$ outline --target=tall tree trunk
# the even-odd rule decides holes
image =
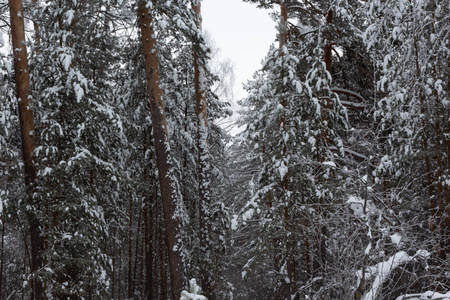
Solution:
[[[324,49],[324,61],[326,66],[326,70],[330,73],[331,76],[332,66],[331,62],[332,60],[332,41],[331,32],[329,32],[328,41],[328,42]],[[326,23],[328,26],[332,24],[333,16],[333,12],[331,8],[330,8],[327,13],[326,19]]]
[[[30,107],[31,103],[31,92],[29,78],[27,53],[24,28],[23,11],[22,0],[9,0],[11,24],[11,32],[14,60],[15,77],[17,97],[19,98],[19,113],[23,156],[25,171],[25,182],[28,188],[34,184],[36,177],[36,170],[32,155],[35,148],[34,123],[34,118],[33,113]]]
[[[172,299],[179,299],[183,284],[183,270],[179,246],[177,241],[179,233],[179,220],[176,214],[175,192],[172,184],[171,169],[167,144],[168,142],[168,135],[165,114],[163,99],[162,98],[163,94],[160,85],[161,80],[160,76],[156,46],[155,33],[152,26],[152,17],[149,11],[142,2],[139,1],[138,10],[144,54],[144,60],[147,77],[152,123],[157,165],[159,173],[159,178],[166,232],[166,243],[168,247],[168,257],[170,269],[171,289]]]
[[[4,261],[4,237],[5,233],[6,225],[4,220],[1,220],[2,224],[2,236],[1,241],[0,258],[1,262],[0,263],[0,299],[3,299],[3,279]]]
[[[37,214],[40,209],[39,205],[33,199],[33,192],[37,173],[33,158],[33,152],[35,148],[34,115],[30,108],[31,104],[31,91],[29,78],[27,52],[25,39],[23,5],[22,0],[9,0],[12,45],[14,58],[14,63],[16,87],[17,96],[20,100],[18,102],[24,166],[24,175],[31,209],[27,211],[29,224],[29,229],[31,245],[31,272],[34,273],[40,269],[43,265],[43,260],[42,256],[43,248],[43,239],[41,235],[41,225],[38,219]],[[39,300],[44,298],[44,289],[41,280],[35,278],[32,283],[32,298]]]
[[[122,255],[123,257],[122,247],[119,247],[118,254],[118,282],[118,288],[117,295],[118,295],[117,299],[120,300],[122,299],[122,269],[123,271],[122,264]],[[119,235],[121,235],[120,232]]]
[[[445,212],[446,220],[445,219],[446,225],[446,239],[447,243],[446,248],[446,253],[450,253],[450,193],[448,185],[446,185],[447,192],[446,195],[446,202],[445,206],[446,208]],[[447,176],[450,176],[450,137],[449,139],[450,131],[450,109],[448,109],[447,112],[447,169]],[[450,36],[447,40],[447,67],[450,71]],[[447,76],[447,97],[450,97],[450,72]],[[449,18],[448,23],[450,27],[450,20]]]
[[[211,246],[209,238],[210,234],[210,227],[208,214],[210,201],[208,195],[209,185],[207,173],[208,163],[208,130],[207,103],[205,81],[204,62],[202,62],[198,50],[200,45],[196,44],[193,51],[194,61],[194,77],[195,87],[196,107],[198,134],[197,138],[198,152],[198,169],[199,191],[199,215],[200,237],[200,246],[202,250],[203,261],[199,267],[201,274],[201,284],[205,294],[209,300],[214,299],[212,272],[211,267]],[[197,18],[196,23],[199,34],[202,29],[201,8],[201,1],[197,0],[193,2],[192,6]]]
[[[167,274],[166,269],[167,271],[166,258],[166,249],[163,237],[165,233],[165,232],[161,225],[159,228],[159,255],[160,269],[159,267],[160,275],[160,279],[159,277],[160,283],[160,299],[163,300],[167,300],[168,298],[168,281]]]
[[[116,229],[114,226],[113,232],[112,234],[113,238],[111,242],[112,262],[112,266],[111,291],[111,299],[114,300],[115,298],[115,294],[116,282],[115,277],[116,279],[116,247],[115,243],[116,237]]]
[[[427,177],[428,192],[430,208],[430,216],[429,227],[433,237],[434,248],[438,251],[439,238],[436,233],[436,229],[438,228],[438,208],[436,196],[434,192],[434,187],[429,153],[428,139],[426,131],[426,123],[423,117],[421,123],[423,128],[422,137],[422,146],[425,153],[424,162],[425,160],[425,169]],[[424,115],[427,104],[423,96],[423,93],[420,87],[421,86],[422,78],[421,70],[419,62],[419,54],[417,42],[416,37],[414,40],[414,50],[415,60],[416,74],[418,82],[419,90],[417,91],[417,95],[421,106],[420,109],[422,115]],[[435,263],[437,264],[437,260]]]
[[[35,35],[35,43],[38,48],[41,44],[40,28],[38,23],[37,23],[33,20],[34,31]],[[36,5],[37,1],[38,0],[32,0],[33,5]]]
[[[132,228],[133,224],[132,220],[133,216],[133,206],[132,202],[133,198],[131,197],[130,196],[129,203],[129,218],[128,227],[129,225],[128,234],[128,271],[127,275],[128,293],[128,298],[131,299],[133,295],[133,290],[132,273],[133,275],[132,260],[133,257],[132,252],[132,238],[133,232]]]
[[[425,163],[426,172],[427,176],[428,192],[430,199],[432,199],[434,194],[433,189],[433,182],[430,163],[430,159],[428,153],[428,142],[427,137],[425,132],[426,128],[425,120],[422,117],[422,125],[423,129],[422,140],[423,149],[426,154],[424,159]],[[415,58],[415,63],[417,79],[421,83],[421,71],[419,63],[419,54],[418,49],[417,42],[418,41],[414,40]],[[421,106],[420,111],[424,116],[425,110],[425,102],[423,98],[423,94],[421,89],[419,89],[418,94],[419,99]],[[435,205],[432,203],[430,203],[431,209],[433,209]],[[434,226],[433,224],[429,226]],[[431,227],[432,231],[434,231]],[[433,201],[435,200],[430,200]]]
[[[324,48],[324,56],[323,60],[325,64],[327,71],[331,78],[332,70],[332,42],[331,29],[331,25],[333,21],[333,12],[330,7],[326,15],[326,23],[328,28],[328,32],[327,43]],[[326,90],[324,93],[324,97],[326,101],[322,110],[322,117],[321,121],[323,125],[322,131],[321,133],[324,145],[328,145],[329,135],[328,129],[327,127],[329,122],[326,114],[330,111],[331,105],[330,96]],[[319,161],[322,162],[326,159],[325,158],[321,150],[318,150],[319,156]]]
[[[136,286],[138,282],[137,273],[138,275],[138,268],[140,260],[139,257],[140,257],[139,252],[139,246],[141,243],[140,237],[141,235],[141,220],[143,212],[140,208],[139,213],[138,220],[136,236],[135,245],[135,254],[133,271],[132,288],[132,294],[133,296],[136,290]]]
[[[154,215],[154,207],[156,200],[157,194],[155,190],[154,195],[145,194],[144,206],[143,210],[144,220],[144,238],[145,260],[145,299],[149,300],[153,299],[154,289],[154,276],[154,267],[153,260],[154,256],[153,249],[154,231],[153,224],[155,224]],[[153,146],[152,141],[148,134],[144,134],[143,153],[145,157],[148,149]],[[153,183],[150,181],[149,170],[150,169],[146,168],[144,170],[144,182],[149,185]],[[149,162],[153,160],[153,156],[150,152]],[[147,140],[149,141],[147,144]]]
[[[288,204],[285,204],[284,211],[284,218],[286,235],[284,238],[285,259],[287,274],[289,279],[288,288],[288,293],[287,297],[291,298],[293,294],[293,287],[295,284],[294,279],[295,269],[294,271],[295,263],[295,259],[293,256],[293,239],[291,222]],[[288,30],[287,26],[288,16],[288,11],[285,0],[280,2],[280,27],[279,38],[280,58],[284,58],[284,52],[282,49],[287,46],[288,38]],[[282,97],[281,95],[280,103],[284,109],[287,107],[286,99],[284,95],[286,91],[284,81],[285,73],[282,69],[281,78],[282,83],[281,91]],[[281,178],[281,188],[282,198],[286,196],[288,191],[288,173],[287,171],[283,178]],[[279,124],[280,136],[284,136],[286,131],[286,115],[281,113]],[[282,159],[284,162],[287,154],[287,145],[284,138],[282,140]],[[285,168],[289,168],[286,164]]]
[[[151,198],[148,195],[146,198],[146,203],[144,207],[144,218],[145,250],[145,270],[146,274],[145,279],[145,299],[149,300],[153,299],[154,290],[153,273],[153,221],[154,223],[153,216],[153,210]]]
[[[444,223],[445,203],[443,186],[445,185],[445,179],[443,176],[445,173],[444,165],[442,161],[442,151],[441,146],[443,143],[441,129],[441,108],[438,91],[435,87],[433,90],[433,94],[435,102],[435,140],[437,167],[437,217],[436,221],[439,229],[439,237],[438,254],[441,260],[445,261],[447,255],[445,250],[447,242],[445,239],[445,227]],[[438,76],[437,66],[438,62],[437,54],[433,52],[433,78],[436,83]],[[434,25],[436,21],[435,16],[436,2],[433,2],[434,7],[432,14],[433,23],[432,28],[432,33],[436,35],[436,30]]]
[[[324,240],[324,225],[318,224],[316,226],[312,225],[316,234],[316,239],[314,247],[315,256],[312,260],[312,273],[316,276],[320,276],[320,269],[323,268],[325,261],[326,248]],[[318,159],[319,162],[325,162],[325,157],[324,153],[328,146],[330,137],[329,128],[330,121],[328,116],[331,109],[331,97],[330,92],[326,90],[322,92],[325,102],[322,110],[321,121],[322,125],[321,134],[323,143],[321,149],[318,149],[319,156]],[[332,53],[333,47],[332,30],[331,26],[333,22],[333,10],[330,6],[326,14],[326,36],[327,42],[324,48],[324,55],[323,60],[325,64],[326,71],[328,72],[330,80],[332,79]],[[323,215],[324,213],[322,206],[324,200],[321,196],[318,200],[318,211],[319,215]],[[322,178],[323,173],[319,173],[318,177]],[[331,81],[327,84],[332,85]]]

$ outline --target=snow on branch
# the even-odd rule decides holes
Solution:
[[[375,277],[373,281],[372,286],[368,292],[364,296],[361,300],[371,300],[375,299],[379,291],[383,284],[387,279],[390,275],[392,271],[401,265],[414,260],[417,258],[426,258],[430,256],[430,252],[423,250],[418,250],[414,256],[410,256],[404,251],[398,252],[392,256],[386,261],[378,263],[376,266],[373,266],[365,270],[364,275],[365,279],[367,280]],[[358,281],[359,283],[363,278],[363,271],[359,270],[357,273]],[[397,299],[398,300],[403,298]]]
[[[349,101],[341,101],[342,105],[353,108],[362,109],[366,108],[367,106],[367,102],[363,96],[358,93],[346,89],[338,88],[332,88],[331,91],[338,94],[342,94],[350,96],[356,98],[364,103],[357,103]]]
[[[409,294],[397,297],[396,300],[421,300],[425,299],[432,300],[450,300],[450,291],[445,294],[443,294],[436,292],[431,291],[427,291],[427,292],[419,294]]]
[[[204,296],[200,295],[201,291],[201,287],[197,285],[196,281],[195,279],[191,279],[189,283],[190,287],[190,292],[184,291],[182,291],[180,300],[206,300],[208,299]]]

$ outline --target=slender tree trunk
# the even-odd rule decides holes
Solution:
[[[160,221],[160,211],[158,199],[156,199],[154,215],[156,228],[155,229],[155,246],[154,255],[155,259],[154,266],[154,283],[155,291],[154,291],[156,295],[161,295],[162,293],[161,273],[160,269],[162,265],[161,260],[160,252],[160,248],[165,246],[159,242],[162,240],[161,235],[161,230],[162,232]],[[162,300],[161,296],[160,297]]]
[[[128,234],[128,272],[127,276],[128,290],[128,298],[132,298],[133,294],[132,281],[132,277],[133,273],[132,266],[132,236],[133,233],[132,228],[133,224],[132,220],[133,216],[133,212],[132,197],[130,197],[129,202],[129,218],[128,227],[129,225]]]
[[[158,234],[159,242],[159,268],[160,276],[159,281],[160,287],[160,300],[167,300],[168,298],[168,280],[166,274],[166,268],[167,270],[166,263],[166,244],[164,241],[164,237],[165,233],[164,228],[163,228],[160,223],[159,230],[159,236]],[[160,219],[158,213],[158,219]]]
[[[40,211],[40,207],[33,199],[33,193],[36,177],[36,169],[33,159],[33,152],[35,147],[34,117],[31,108],[31,91],[29,78],[27,52],[25,39],[23,5],[21,0],[9,0],[12,45],[14,58],[14,63],[16,87],[17,96],[19,99],[19,113],[22,143],[22,148],[24,164],[24,174],[30,205],[33,209],[28,211],[28,216],[31,247],[31,272],[34,273],[40,269],[43,265],[43,260],[42,256],[43,248],[43,239],[41,236],[41,225],[36,214]],[[32,284],[32,298],[37,300],[44,299],[44,289],[41,281],[37,277]]]
[[[331,32],[329,32],[328,41],[328,42],[324,49],[324,61],[326,66],[326,70],[331,74],[332,70],[332,41]],[[331,8],[330,8],[327,13],[326,22],[328,26],[332,24],[333,16],[333,12]]]
[[[0,259],[1,259],[0,266],[0,299],[3,299],[3,279],[4,261],[4,238],[6,227],[4,220],[2,220],[2,236],[1,240]]]
[[[19,113],[23,156],[25,172],[25,182],[28,187],[32,186],[36,178],[36,170],[33,159],[32,154],[35,148],[34,123],[34,117],[31,108],[31,92],[29,78],[27,53],[24,28],[23,11],[22,0],[9,0],[10,10],[12,43],[14,59],[14,63],[16,87],[17,96],[19,99]]]
[[[450,250],[450,193],[448,185],[446,185],[446,202],[445,206],[446,208],[445,212],[446,220],[445,219],[446,225],[446,239],[447,243],[446,248],[446,252],[449,256]],[[450,176],[450,119],[450,109],[448,109],[447,112],[447,169],[447,176]],[[450,71],[450,36],[447,39],[447,67]],[[447,95],[450,95],[450,72],[447,76]],[[450,18],[448,24],[450,27]]]
[[[285,5],[285,0],[282,0],[280,4],[280,21],[279,44],[279,48],[281,49],[287,45],[288,33],[287,23],[288,17],[288,10]],[[286,128],[286,117],[284,113],[280,116],[279,127],[282,136],[285,134]],[[281,91],[282,95],[280,103],[284,109],[287,105],[284,95],[285,91],[286,93],[285,87],[282,81],[282,87]],[[282,153],[283,159],[285,156],[287,151],[287,147],[286,143],[283,138]],[[287,189],[287,173],[282,180],[282,189],[285,190]],[[280,78],[283,81],[285,75],[283,70]],[[280,51],[280,58],[284,57],[284,51]]]
[[[117,296],[118,300],[121,300],[122,298],[122,255],[123,255],[122,251],[122,247],[119,247],[118,260],[118,266],[119,264],[118,271],[118,289],[117,293],[118,297]]]
[[[319,156],[319,162],[325,162],[325,157],[324,152],[329,143],[329,132],[328,127],[330,122],[328,118],[329,111],[331,110],[331,101],[329,91],[324,91],[323,94],[326,101],[322,110],[322,114],[321,118],[322,126],[321,132],[323,143],[323,149],[318,150]],[[327,43],[324,48],[324,55],[323,60],[325,64],[326,70],[329,74],[329,78],[332,79],[332,55],[333,45],[332,34],[333,12],[332,8],[330,7],[326,15],[327,33]],[[312,260],[316,262],[312,264],[313,268],[312,272],[317,273],[320,268],[324,265],[326,249],[323,235],[322,226],[318,224],[315,231],[317,234],[317,243],[315,247],[315,252],[317,256],[317,260]],[[324,199],[320,198],[319,200],[318,211],[320,215],[324,214],[321,203]],[[321,177],[322,173],[318,176]],[[332,85],[332,82],[328,83]]]
[[[428,153],[429,149],[428,148],[428,142],[427,137],[425,132],[426,128],[425,120],[422,117],[422,125],[423,129],[422,140],[423,149],[426,153],[424,160],[425,160],[425,165],[427,177],[428,191],[429,197],[432,198],[434,194],[433,189],[433,183],[430,163],[430,159]],[[421,72],[419,62],[419,56],[417,46],[417,42],[415,39],[414,43],[415,55],[415,60],[417,80],[421,83]],[[421,114],[424,115],[425,111],[425,105],[422,92],[423,91],[419,90],[418,95],[421,106]],[[435,206],[431,203],[431,209]]]
[[[207,103],[205,81],[204,62],[202,62],[198,51],[200,45],[194,45],[194,77],[195,85],[196,107],[198,134],[197,138],[198,152],[198,167],[199,189],[199,215],[200,237],[200,246],[202,250],[203,261],[199,267],[201,271],[201,284],[205,294],[209,300],[214,300],[213,283],[211,265],[211,254],[210,227],[208,214],[210,201],[208,196],[209,185],[207,173],[208,165],[208,130]],[[196,22],[199,33],[202,29],[201,8],[201,0],[193,1],[192,6],[197,18]]]
[[[443,170],[441,154],[441,142],[442,144],[441,135],[441,130],[439,117],[439,112],[440,110],[437,97],[438,97],[436,88],[433,93],[436,99],[435,107],[436,111],[435,130],[435,144],[436,150],[437,172],[437,179],[436,183],[437,187],[437,205],[435,208],[437,212],[434,214],[436,219],[435,221],[439,229],[439,239],[438,254],[441,259],[445,260],[446,252],[445,254],[444,247],[445,249],[443,238],[443,219],[442,217],[444,209],[443,188]]]
[[[295,270],[293,269],[295,265],[295,259],[293,256],[293,243],[294,238],[292,233],[292,229],[289,211],[289,207],[285,203],[284,212],[284,218],[286,235],[284,238],[285,260],[288,278],[289,278],[288,289],[288,295],[286,295],[289,299],[293,294],[294,278]],[[280,4],[280,27],[279,38],[280,58],[284,58],[284,52],[282,49],[287,46],[288,38],[288,30],[287,26],[288,16],[288,10],[286,6],[286,1],[282,0]],[[286,197],[288,190],[288,171],[281,180],[282,197]],[[279,126],[280,136],[284,136],[286,131],[286,115],[283,113],[280,117]],[[280,102],[283,108],[287,107],[285,95],[286,90],[283,82],[282,83],[281,94],[282,94]],[[282,158],[284,162],[287,153],[287,146],[286,141],[282,138]],[[281,74],[281,80],[283,81],[285,76],[284,70]]]
[[[133,296],[136,290],[137,276],[137,272],[139,264],[139,250],[141,231],[141,220],[143,212],[142,209],[139,209],[139,213],[138,220],[136,236],[135,247],[135,254],[133,271],[132,288],[132,294]]]
[[[146,203],[144,209],[144,224],[145,246],[145,267],[146,273],[145,280],[145,294],[147,300],[152,300],[154,292],[153,271],[153,210],[150,197],[146,197]]]
[[[445,204],[443,184],[444,185],[445,178],[443,178],[444,170],[442,160],[442,151],[441,146],[443,143],[441,133],[441,123],[440,125],[441,108],[439,100],[439,96],[438,92],[436,88],[434,88],[433,93],[435,100],[435,136],[436,157],[437,163],[437,182],[436,180],[437,188],[437,217],[436,221],[439,229],[439,239],[438,254],[441,260],[445,261],[447,255],[445,250],[447,242],[445,239],[446,234],[445,232],[444,217],[445,209],[444,202]],[[435,52],[433,55],[434,64],[433,67],[433,78],[436,83],[437,77],[438,72],[436,66],[438,62],[437,55]],[[434,21],[432,27],[432,33],[436,35],[435,25],[435,14],[434,9],[432,13],[432,18]],[[436,7],[436,2],[434,2],[434,6]]]
[[[144,60],[147,77],[148,89],[150,101],[150,105],[157,165],[159,173],[159,178],[166,232],[166,241],[168,248],[168,256],[170,271],[171,287],[172,299],[179,299],[183,284],[183,270],[179,246],[177,241],[179,233],[179,220],[176,216],[176,201],[174,188],[172,184],[171,169],[167,144],[168,142],[168,135],[163,100],[162,98],[163,94],[160,85],[161,80],[159,70],[159,63],[157,55],[155,35],[152,25],[152,17],[149,11],[142,2],[139,2],[138,9],[144,54]]]
[[[433,182],[431,169],[430,162],[430,158],[428,154],[428,141],[426,133],[426,124],[424,119],[422,119],[422,125],[423,129],[422,138],[422,143],[423,149],[426,153],[424,158],[425,162],[425,169],[427,176],[428,193],[430,201],[430,220],[429,224],[430,230],[436,239],[437,217],[437,203],[436,198],[434,194]],[[419,63],[419,56],[417,42],[415,39],[414,43],[415,55],[415,59],[416,73],[418,81],[421,82],[421,71]],[[420,110],[423,116],[425,112],[425,102],[423,98],[423,95],[421,90],[418,91],[418,96],[421,106]]]
[[[115,298],[115,294],[116,282],[115,278],[116,268],[116,249],[114,240],[116,237],[116,228],[113,229],[113,235],[112,233],[113,239],[111,244],[112,258],[112,274],[111,283],[112,281],[111,288],[111,299],[114,300]]]
[[[35,42],[36,46],[40,46],[41,44],[40,28],[38,23],[36,23],[33,19],[33,23],[35,35]],[[33,5],[36,5],[37,1],[38,0],[32,0]]]
[[[154,289],[155,284],[154,281],[154,277],[158,277],[153,275],[153,274],[157,272],[153,270],[154,266],[153,261],[154,256],[153,249],[153,241],[154,237],[153,232],[153,224],[155,224],[154,215],[154,208],[156,196],[156,190],[153,195],[146,195],[145,198],[144,208],[143,212],[144,216],[144,238],[145,260],[145,298],[149,300],[153,299]],[[144,134],[144,141],[143,146],[144,153],[144,157],[149,147],[153,146],[148,134]],[[149,185],[153,183],[150,180],[149,171],[146,167],[144,173],[144,182]],[[149,158],[149,162],[153,160],[153,155],[151,154]],[[147,144],[147,138],[150,141]]]
[[[325,64],[327,71],[331,78],[332,70],[332,42],[331,29],[330,27],[333,21],[333,12],[331,8],[327,11],[326,19],[326,23],[328,27],[328,32],[327,43],[324,49],[324,56],[323,60]],[[324,145],[327,145],[329,140],[328,123],[327,114],[330,110],[331,106],[330,96],[326,90],[324,93],[324,97],[326,101],[322,110],[321,123],[322,121],[323,126],[321,133]],[[318,149],[319,157],[319,161],[322,162],[326,159],[325,158],[321,150]]]
[[[136,281],[136,290],[137,288],[141,294],[143,290],[143,289],[144,271],[146,261],[145,260],[145,247],[146,243],[145,234],[144,232],[144,238],[140,238],[140,252],[139,256],[140,258],[140,262],[138,266],[139,269]],[[145,218],[146,216],[143,210],[143,217]],[[144,224],[141,225],[144,226]]]

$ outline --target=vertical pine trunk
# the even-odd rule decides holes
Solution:
[[[325,64],[326,70],[329,74],[329,77],[332,78],[332,48],[333,50],[332,30],[331,26],[333,22],[333,11],[330,6],[326,15],[327,35],[327,43],[324,48],[324,55],[323,60]],[[323,146],[325,150],[329,143],[329,132],[328,127],[330,122],[327,115],[331,108],[331,101],[329,92],[325,91],[324,95],[326,99],[322,113],[322,130]],[[323,266],[325,262],[325,258],[326,248],[324,240],[324,234],[322,231],[322,226],[317,226],[316,233],[317,231],[317,244],[316,246],[317,262],[315,267],[313,267],[313,272],[317,271]],[[319,162],[325,162],[325,157],[323,154],[324,150],[319,150]],[[323,199],[319,199],[319,205],[318,209],[320,214],[324,213],[320,205]]]
[[[153,221],[154,223],[153,216],[153,210],[150,197],[146,197],[146,203],[144,209],[144,224],[145,246],[145,292],[145,299],[149,300],[153,299],[154,290],[153,273]]]
[[[428,154],[428,142],[425,132],[422,136],[422,143],[423,149],[426,154],[424,159],[425,161],[426,174],[427,174],[428,193],[431,200],[434,193],[433,190],[433,183],[430,163],[430,159]],[[416,73],[418,82],[421,82],[421,71],[419,63],[419,55],[417,47],[417,42],[415,39],[414,44],[414,49]],[[425,105],[422,92],[423,91],[419,90],[418,95],[421,106],[420,111],[423,116],[425,112]],[[425,131],[426,126],[424,118],[422,120],[422,126]],[[435,206],[431,203],[431,209]]]
[[[202,250],[202,255],[204,260],[200,268],[201,283],[204,293],[210,300],[214,300],[214,293],[212,285],[211,270],[211,263],[209,261],[211,253],[209,235],[210,237],[210,227],[208,215],[208,208],[209,204],[208,193],[209,186],[207,174],[208,146],[208,130],[207,103],[205,83],[205,72],[198,52],[199,46],[195,44],[193,53],[194,59],[194,75],[198,136],[197,135],[198,155],[198,169],[199,191],[199,214],[200,246]],[[202,29],[201,8],[201,0],[193,1],[192,6],[197,18],[196,23],[199,33]]]
[[[288,10],[285,4],[284,0],[280,4],[280,21],[279,44],[279,48],[281,49],[287,45],[288,33],[287,23],[288,19]],[[284,75],[285,77],[284,71],[282,71],[281,78],[282,84],[282,90],[281,88],[282,97],[280,103],[284,109],[287,105],[286,100],[284,97],[284,93],[286,92],[284,85]],[[284,113],[280,116],[279,127],[280,131],[282,136],[286,130],[286,117]],[[286,143],[283,138],[282,153],[283,158],[287,151],[287,147]],[[286,191],[287,185],[287,174],[283,180],[282,185],[282,189]],[[280,51],[280,56],[281,58],[284,57],[284,52]]]
[[[167,300],[168,298],[168,280],[166,274],[166,268],[167,270],[166,263],[166,245],[164,241],[164,237],[165,233],[160,223],[159,228],[158,238],[159,240],[159,270],[160,274],[159,279],[159,288],[160,294],[159,292],[160,298],[162,300]],[[159,213],[157,217],[159,218]]]
[[[140,239],[140,251],[139,256],[140,258],[140,262],[138,266],[139,269],[138,274],[136,280],[136,289],[138,289],[140,293],[145,292],[143,288],[144,273],[145,263],[145,247],[146,243],[145,236],[145,232],[143,238]],[[144,211],[142,212],[144,216],[145,217]],[[144,226],[144,224],[141,225]]]
[[[328,42],[324,49],[324,61],[326,66],[326,70],[330,73],[331,76],[332,66],[332,42],[331,33],[329,33],[328,40]],[[333,17],[333,12],[330,8],[327,14],[326,20],[326,24],[329,25],[333,24],[332,23]]]
[[[447,242],[445,239],[446,233],[446,229],[444,223],[445,204],[443,184],[445,180],[444,176],[445,172],[444,166],[442,160],[442,151],[441,146],[443,142],[441,134],[441,108],[438,91],[434,87],[433,94],[435,101],[435,116],[436,114],[435,123],[435,143],[436,151],[437,173],[437,208],[436,221],[439,229],[438,254],[441,260],[445,262],[447,254],[445,250]],[[436,83],[438,75],[438,71],[436,66],[438,63],[437,53],[433,53],[433,78]],[[432,15],[433,22],[432,29],[432,33],[436,35],[436,30],[434,25],[436,22],[434,9]],[[434,7],[436,7],[436,2],[434,2]]]
[[[328,32],[327,43],[324,49],[324,58],[323,58],[326,68],[327,72],[329,73],[331,78],[332,70],[332,40],[331,31],[330,27],[333,21],[333,12],[331,8],[327,11],[326,19],[326,23],[328,27]],[[322,118],[323,127],[322,132],[322,137],[326,146],[328,144],[329,136],[327,127],[328,122],[327,117],[323,115],[324,114],[328,113],[331,107],[330,96],[326,94],[326,102],[323,110]],[[325,158],[319,150],[319,162],[323,162]]]
[[[14,60],[14,64],[16,87],[17,96],[20,101],[18,103],[24,165],[24,174],[29,200],[29,205],[38,212],[40,209],[39,204],[34,201],[32,197],[37,173],[32,154],[35,148],[35,143],[34,120],[33,113],[30,108],[31,104],[31,91],[29,78],[27,52],[25,38],[22,0],[9,0],[11,28],[11,36]],[[43,248],[43,240],[41,236],[41,225],[35,212],[30,210],[28,214],[29,229],[31,245],[31,272],[33,273],[40,269],[43,265],[43,260],[42,256]],[[32,283],[32,298],[37,300],[44,299],[44,289],[42,283],[39,279],[35,279]]]
[[[434,247],[438,248],[437,244],[439,239],[436,235],[437,224],[438,214],[437,203],[436,198],[434,193],[434,189],[431,166],[430,163],[430,158],[428,154],[429,149],[428,144],[428,138],[425,131],[426,129],[426,122],[422,117],[422,125],[423,129],[422,140],[422,146],[425,153],[424,162],[425,160],[425,169],[427,177],[428,193],[430,204],[430,218],[429,227],[433,237],[435,243]],[[414,43],[414,49],[415,61],[416,73],[417,79],[419,83],[423,80],[421,78],[422,76],[419,61],[419,55],[417,41],[415,38]],[[424,115],[425,111],[426,104],[424,99],[422,90],[419,89],[418,94],[418,98],[421,106],[420,110],[422,115]]]
[[[446,191],[446,201],[445,205],[446,209],[445,211],[446,237],[447,244],[446,247],[446,253],[450,253],[450,193],[448,185],[446,185],[447,190]],[[450,173],[450,138],[447,137],[447,172]],[[450,71],[450,37],[447,40],[447,67]],[[450,108],[447,111],[447,136],[450,136]],[[450,72],[447,76],[447,95],[450,96]],[[450,27],[450,18],[448,24]]]
[[[161,276],[161,272],[160,270],[162,266],[161,260],[162,260],[160,253],[161,247],[165,246],[160,242],[162,239],[161,235],[162,233],[160,218],[160,211],[158,199],[156,201],[154,215],[156,228],[155,229],[155,246],[154,255],[155,259],[154,268],[154,275],[155,273],[154,280],[155,293],[161,297],[162,291]]]
[[[287,25],[288,15],[288,11],[285,5],[285,1],[281,1],[280,8],[280,21],[279,46],[280,50],[287,45],[288,33]],[[284,113],[280,117],[279,128],[283,136],[286,129],[286,117]],[[285,109],[287,105],[286,100],[284,97],[285,89],[284,84],[282,81],[282,88],[281,93],[283,94],[280,103]],[[283,147],[282,152],[283,158],[286,154],[287,150],[287,146],[283,138]],[[287,175],[285,177],[282,185],[285,190],[287,183]],[[285,75],[282,70],[281,79],[283,81]],[[284,57],[284,53],[282,50],[280,53],[280,57]]]
[[[284,208],[284,218],[286,235],[284,239],[285,259],[287,274],[289,279],[288,288],[289,299],[294,292],[293,287],[295,284],[294,279],[295,269],[295,259],[293,255],[293,240],[292,229],[289,211],[287,204]],[[287,26],[288,18],[288,11],[285,0],[280,2],[280,27],[279,38],[280,58],[284,58],[284,52],[282,49],[287,46],[288,40],[288,30]],[[282,96],[280,102],[283,108],[288,107],[284,95],[286,91],[284,84],[284,73],[282,70],[281,77],[282,85],[281,92]],[[284,136],[286,129],[286,115],[283,113],[280,117],[279,126],[280,136]],[[288,190],[288,172],[281,180],[281,188],[283,196],[285,196]],[[283,140],[281,152],[283,160],[284,160],[287,154],[287,145],[284,139]]]
[[[113,229],[113,233],[112,235],[113,237],[111,245],[112,257],[112,266],[111,291],[111,299],[114,300],[115,298],[115,294],[116,282],[115,278],[116,268],[116,254],[115,243],[114,241],[116,237],[116,228]]]
[[[39,24],[34,21],[33,22],[35,37],[35,42],[36,46],[40,46],[41,44],[40,29]],[[33,5],[36,5],[37,1],[38,0],[32,0]]]
[[[11,34],[14,59],[14,63],[16,87],[17,96],[19,100],[19,113],[23,156],[25,172],[25,182],[28,188],[33,185],[36,178],[36,170],[32,155],[35,148],[34,123],[33,111],[30,109],[31,101],[31,92],[29,78],[27,52],[25,38],[22,0],[9,0],[11,24]]]
[[[128,294],[128,298],[132,298],[133,294],[132,281],[132,276],[133,272],[132,267],[132,261],[133,257],[132,252],[132,237],[133,233],[132,228],[133,224],[132,220],[133,216],[133,210],[132,197],[130,197],[129,202],[129,218],[128,227],[129,225],[128,232],[128,271],[127,276]]]
[[[2,222],[2,236],[1,241],[0,258],[1,262],[0,263],[0,299],[3,299],[3,279],[4,261],[4,238],[6,226],[6,225],[3,219]]]
[[[161,80],[160,76],[156,46],[155,33],[152,26],[153,19],[149,11],[142,2],[139,2],[138,11],[144,54],[144,60],[147,77],[148,89],[150,101],[150,105],[157,165],[159,173],[159,181],[163,206],[163,210],[166,232],[166,243],[168,247],[168,256],[170,271],[171,287],[172,299],[179,299],[183,284],[183,270],[180,252],[178,243],[179,227],[179,220],[176,216],[176,205],[175,193],[170,172],[172,168],[169,161],[168,144],[168,137],[163,98],[163,93],[160,84]]]
[[[119,264],[118,271],[118,285],[117,298],[120,300],[122,299],[122,247],[119,247],[118,260],[118,266]]]
[[[140,240],[141,232],[141,220],[143,212],[140,208],[139,212],[137,228],[135,244],[135,250],[134,265],[133,269],[132,288],[132,294],[133,296],[136,290],[137,277],[139,262],[139,247],[141,239]]]
[[[146,195],[145,200],[143,212],[144,224],[144,244],[143,248],[145,249],[145,299],[149,300],[153,299],[154,289],[155,284],[154,281],[154,273],[157,272],[153,270],[154,266],[153,261],[154,256],[153,249],[153,224],[155,224],[154,215],[154,207],[156,195],[156,190],[154,195]],[[149,144],[147,141],[149,134],[144,134],[143,152],[144,156],[147,152],[148,148],[152,146],[151,139]],[[144,173],[144,182],[149,185],[151,184],[149,173],[149,169],[145,168]],[[151,154],[149,158],[149,162],[153,160],[153,155]]]

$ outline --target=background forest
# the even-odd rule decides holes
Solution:
[[[203,299],[266,299],[361,299],[365,300],[450,299],[450,0],[243,0],[261,9],[276,10],[278,36],[262,66],[246,84],[248,96],[243,100],[238,125],[245,129],[233,138],[218,124],[231,114],[227,100],[228,65],[212,67],[210,49],[201,31],[201,0],[0,0],[0,208],[0,299]]]

